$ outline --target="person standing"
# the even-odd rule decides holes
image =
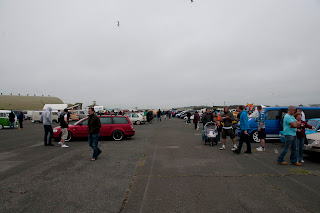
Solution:
[[[88,138],[89,146],[93,148],[93,156],[91,160],[91,161],[95,161],[101,153],[102,152],[98,147],[99,131],[100,133],[101,123],[99,117],[95,114],[94,109],[95,108],[89,108],[88,113],[89,113],[88,124],[88,130],[89,134]]]
[[[203,129],[206,124],[207,123],[213,121],[212,114],[210,114],[210,110],[208,109],[206,109],[206,111],[203,115],[201,120],[202,120],[203,125]]]
[[[161,123],[161,110],[159,109],[157,113],[157,121],[159,122],[160,121]]]
[[[278,164],[281,165],[287,165],[287,162],[284,161],[284,158],[290,148],[291,150],[290,161],[292,165],[301,166],[302,164],[298,162],[297,161],[297,141],[296,136],[297,128],[301,126],[301,122],[296,120],[293,116],[296,110],[297,109],[293,106],[289,106],[288,109],[288,113],[284,116],[283,123],[283,133],[285,137],[285,145],[280,154],[277,160]]]
[[[237,149],[233,151],[238,154],[242,153],[241,152],[241,149],[244,141],[246,142],[247,148],[246,152],[245,153],[251,154],[251,145],[249,136],[248,131],[250,127],[249,128],[249,123],[247,113],[248,112],[244,110],[244,106],[241,106],[241,105],[237,107],[237,110],[240,115],[240,126],[241,132],[239,141],[239,145]]]
[[[264,112],[262,112],[262,108],[261,106],[257,106],[257,111],[259,112],[258,117],[256,120],[258,124],[258,139],[260,139],[260,147],[256,148],[257,151],[265,151],[265,140],[266,136],[265,131],[265,124],[266,116]]]
[[[15,117],[16,117],[14,113],[13,112],[12,110],[9,114],[9,119],[10,129],[14,129],[15,127]]]
[[[194,123],[196,131],[197,130],[199,129],[198,125],[199,119],[199,114],[197,110],[194,115],[193,123]]]
[[[60,123],[60,118],[61,112],[62,111],[58,110],[58,123]]]
[[[187,124],[188,122],[191,126],[191,114],[190,110],[188,110],[187,115]]]
[[[40,120],[43,124],[44,128],[44,146],[55,146],[52,143],[53,130],[51,124],[52,126],[52,120],[51,113],[52,109],[53,108],[49,107],[42,113]],[[49,141],[47,141],[48,134],[50,134],[49,137]]]
[[[315,127],[310,125],[305,121],[302,121],[302,116],[300,112],[298,112],[294,114],[294,116],[296,120],[301,122],[301,126],[297,128],[297,161],[300,163],[304,163],[303,156],[303,152],[305,137],[306,136],[305,132],[305,128],[313,129],[314,131]]]
[[[235,135],[232,126],[232,121],[234,121],[234,118],[233,113],[230,112],[227,106],[225,107],[224,108],[224,113],[222,116],[222,121],[224,124],[222,130],[222,140],[223,144],[220,150],[224,150],[225,148],[226,140],[227,136],[231,136],[229,137],[231,138],[233,143],[233,147],[231,150],[233,151],[237,149],[237,146],[235,140]]]
[[[68,129],[67,131],[69,121],[68,118],[68,109],[64,109],[64,112],[60,114],[60,120],[61,134],[61,138],[59,144],[60,144],[62,148],[67,148],[70,146],[65,145],[65,141],[68,137]]]
[[[18,129],[23,129],[23,121],[25,117],[22,111],[20,111],[18,116],[19,124],[20,128]]]

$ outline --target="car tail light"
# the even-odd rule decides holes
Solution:
[[[130,126],[132,130],[134,129],[133,125],[131,124]]]

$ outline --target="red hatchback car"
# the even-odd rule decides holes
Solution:
[[[100,137],[113,136],[111,137],[115,140],[121,140],[125,137],[130,137],[134,136],[135,132],[132,122],[125,116],[118,116],[104,115],[100,115],[102,116],[97,116],[99,117],[101,122]],[[77,122],[73,125],[69,125],[68,130],[68,137],[66,141],[70,141],[73,137],[74,138],[88,137],[89,134],[87,129],[88,117],[86,117]],[[53,129],[53,138],[56,140],[60,140],[61,134],[61,127],[57,127]]]

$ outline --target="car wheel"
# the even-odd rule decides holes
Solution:
[[[0,129],[3,129],[3,125],[1,123],[0,125]]]
[[[140,125],[141,123],[139,120],[135,122],[137,125]]]
[[[119,141],[123,139],[123,135],[124,136],[122,131],[118,130],[117,130],[113,132],[112,136],[115,141]]]
[[[72,140],[72,134],[69,130],[68,133],[67,139],[64,140],[67,142],[68,142]]]
[[[260,139],[258,137],[258,131],[254,131],[251,135],[251,140],[256,143],[260,143]]]

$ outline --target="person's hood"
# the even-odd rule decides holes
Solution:
[[[49,107],[45,110],[51,112],[53,110],[51,109],[53,108]]]

